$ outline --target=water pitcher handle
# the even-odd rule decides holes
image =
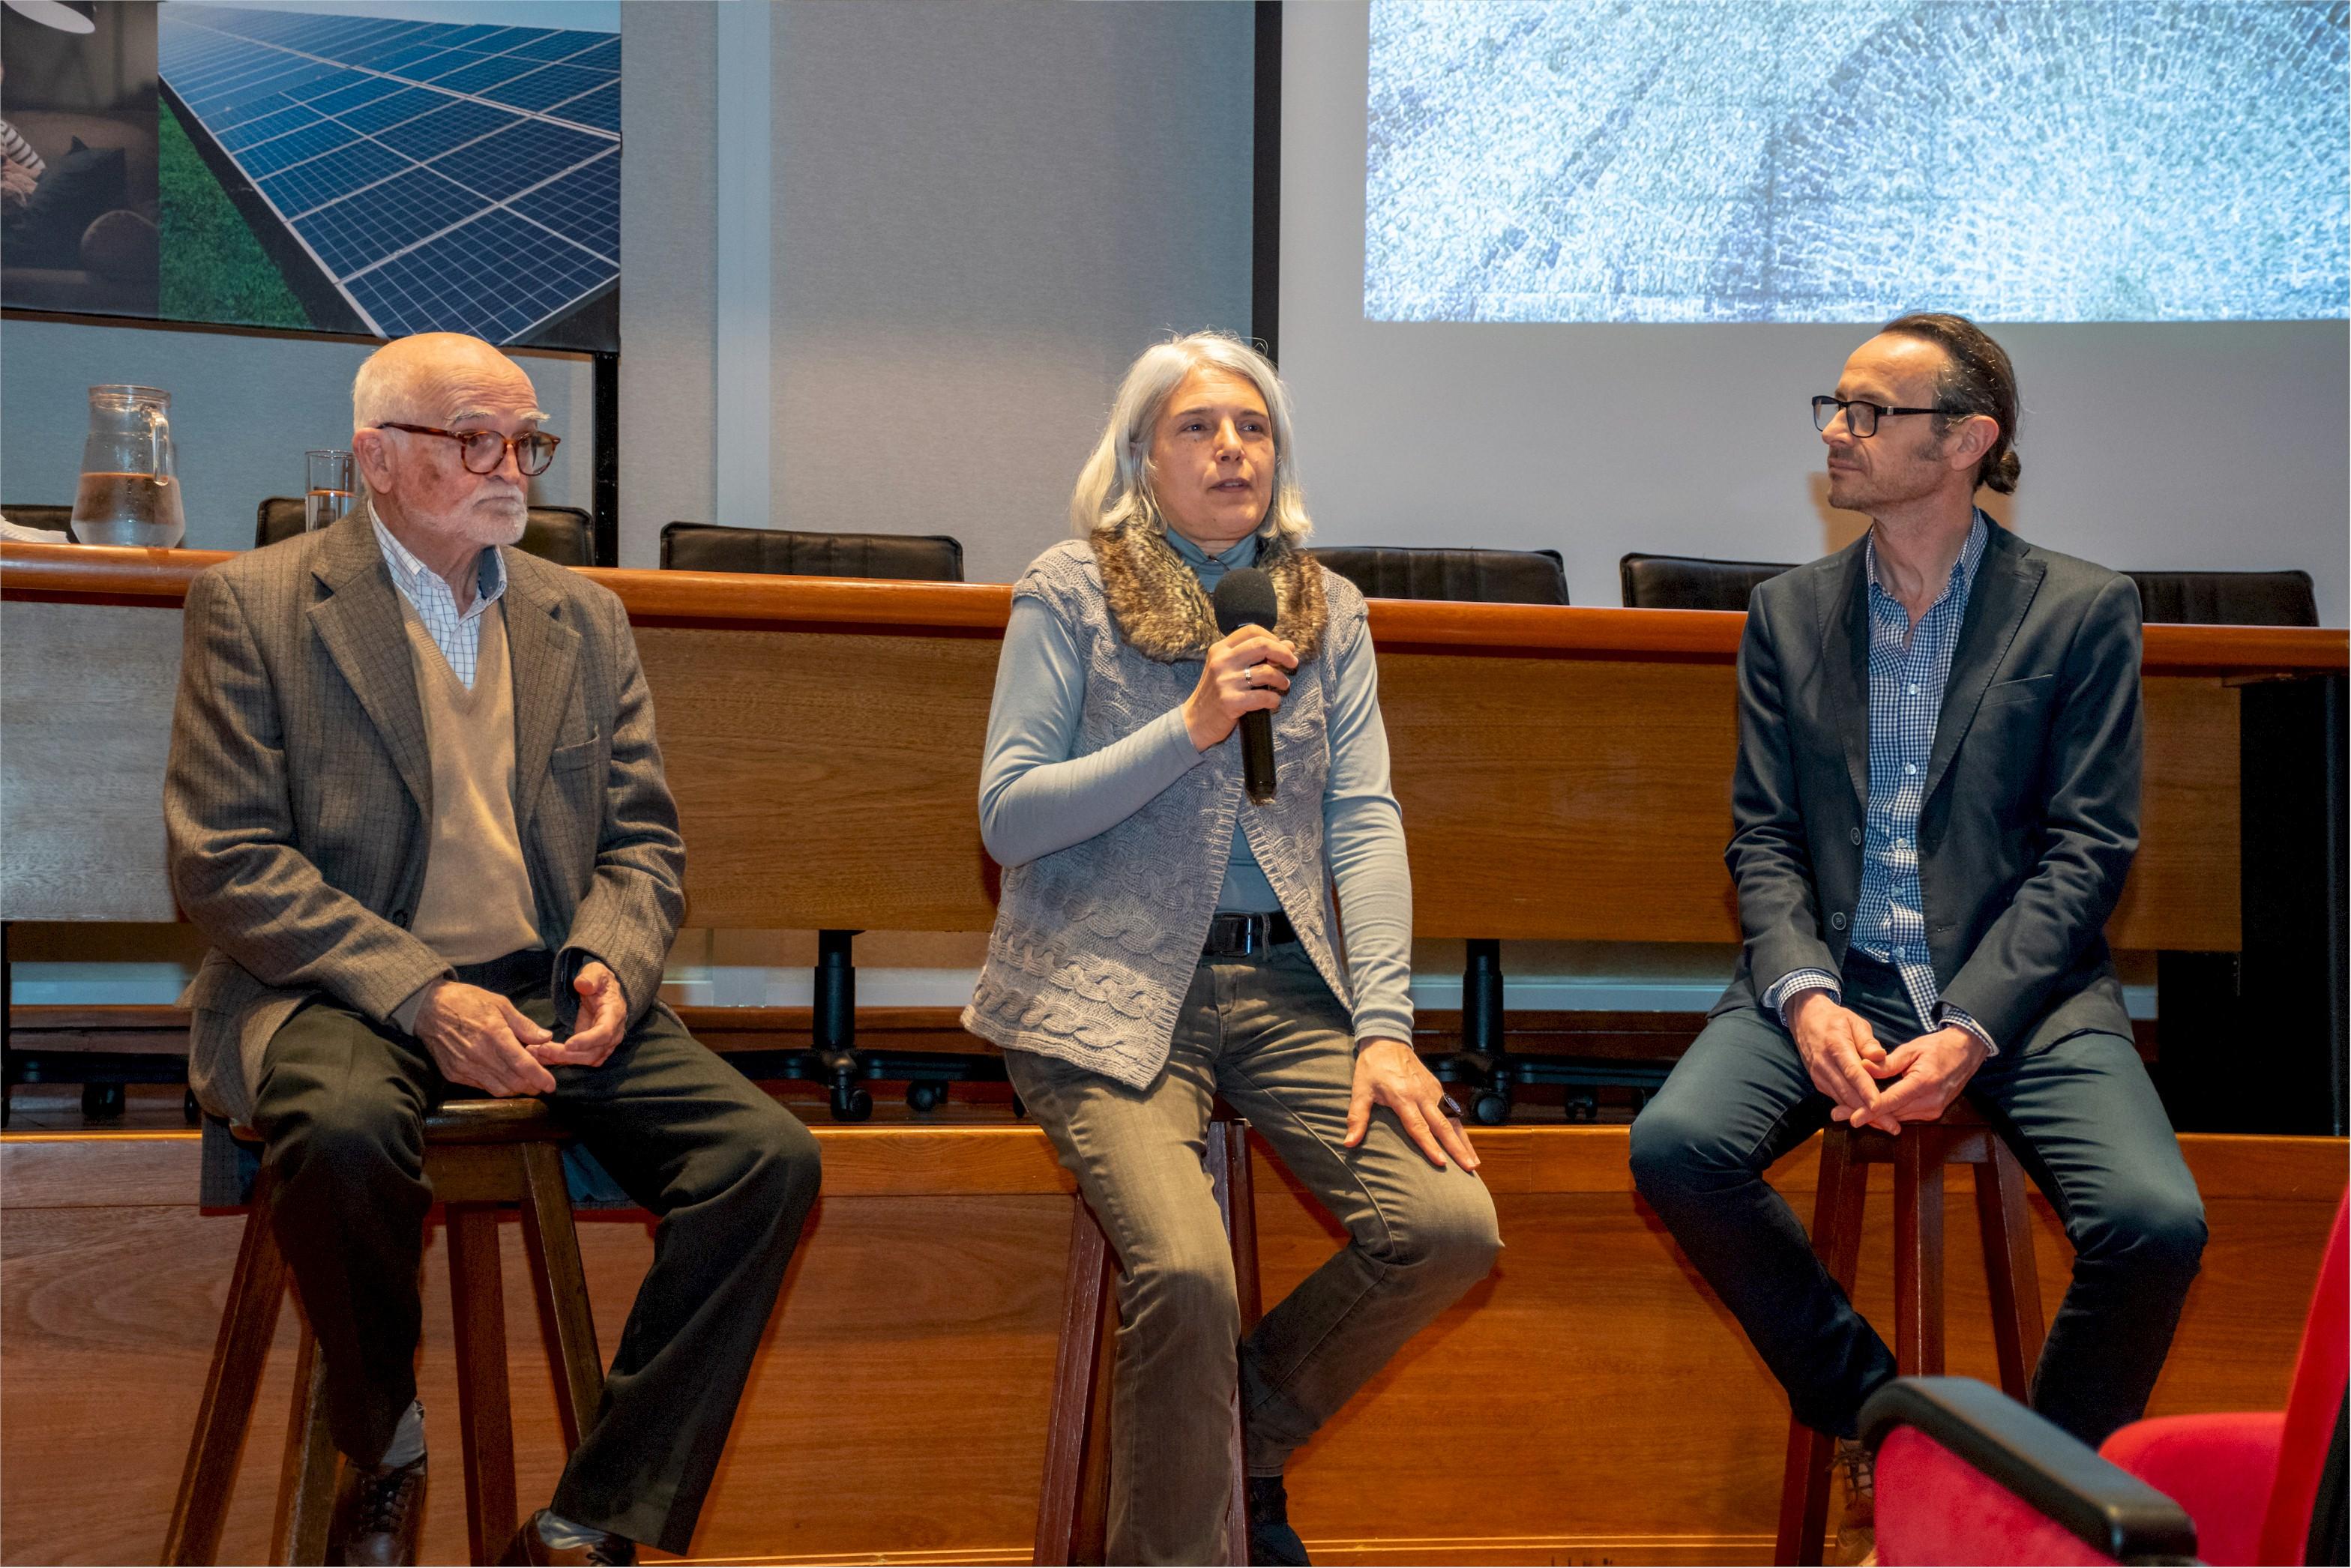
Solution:
[[[144,412],[151,447],[151,459],[154,475],[159,481],[168,483],[175,477],[170,423],[167,416],[159,411],[151,409]]]

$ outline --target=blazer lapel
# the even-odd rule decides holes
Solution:
[[[1983,696],[2010,648],[2046,571],[2046,563],[2029,557],[2022,545],[1998,524],[1991,524],[1984,555],[1980,561],[1940,708],[1922,799],[1930,798],[1944,776],[1980,706]]]
[[[392,581],[374,536],[372,523],[362,507],[334,526],[312,569],[330,595],[312,607],[308,615],[320,640],[381,736],[403,784],[429,822],[432,811],[431,761],[411,649]]]
[[[577,679],[580,643],[579,632],[557,618],[558,602],[516,569],[514,552],[506,552],[508,588],[504,599],[516,730],[516,801],[517,827],[527,837],[534,807],[549,769],[549,758]]]
[[[1820,664],[1830,697],[1836,731],[1842,738],[1856,801],[1865,810],[1868,793],[1869,721],[1868,691],[1869,630],[1865,538],[1821,568],[1817,589],[1821,636]]]

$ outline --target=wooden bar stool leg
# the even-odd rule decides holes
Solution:
[[[216,1559],[239,1453],[250,1421],[252,1403],[274,1333],[287,1271],[267,1218],[266,1172],[257,1183],[244,1229],[209,1372],[162,1554],[165,1564],[209,1564]]]
[[[525,1242],[540,1301],[554,1330],[559,1405],[567,1457],[577,1448],[582,1432],[595,1420],[603,1389],[603,1372],[559,1146],[540,1142],[522,1146],[525,1182],[522,1213]]]
[[[496,1209],[479,1205],[451,1204],[446,1212],[470,1550],[474,1563],[494,1562],[512,1539],[517,1526],[507,1360],[502,1276]]]
[[[1898,1140],[1896,1161],[1896,1364],[1900,1376],[1940,1375],[1945,1369],[1943,1300],[1944,1270],[1944,1166],[1928,1128],[1921,1127]]]
[[[270,1561],[296,1566],[325,1563],[339,1463],[328,1420],[326,1367],[316,1339],[304,1322],[295,1375],[291,1417],[288,1424]]]
[[[1976,1204],[1986,1263],[2000,1374],[2003,1391],[2020,1403],[2028,1403],[2030,1382],[2040,1355],[2045,1332],[2022,1170],[2004,1143],[1993,1135],[1989,1158],[1974,1168]]]
[[[1262,1314],[1258,1274],[1253,1195],[1246,1122],[1212,1119],[1207,1131],[1207,1164],[1232,1256],[1242,1333],[1249,1333]],[[1226,1534],[1226,1563],[1237,1564],[1248,1563],[1248,1526],[1245,1442],[1238,1379],[1232,1393],[1232,1418],[1228,1448],[1231,1484]]]
[[[1830,1275],[1850,1295],[1855,1281],[1867,1186],[1867,1168],[1853,1158],[1852,1134],[1834,1125],[1823,1134],[1812,1239],[1814,1251]],[[1826,1527],[1833,1437],[1817,1432],[1792,1416],[1774,1560],[1779,1564],[1819,1564],[1822,1560]]]
[[[1075,1198],[1054,1380],[1049,1408],[1046,1453],[1032,1561],[1038,1564],[1070,1564],[1088,1560],[1089,1512],[1099,1521],[1101,1505],[1091,1499],[1091,1471],[1108,1472],[1099,1437],[1096,1407],[1106,1406],[1108,1332],[1112,1274],[1110,1245],[1081,1197]]]

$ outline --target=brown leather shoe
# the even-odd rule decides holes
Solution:
[[[1876,1563],[1874,1520],[1874,1456],[1858,1439],[1840,1438],[1836,1441],[1834,1460],[1835,1468],[1842,1472],[1845,1499],[1837,1531],[1834,1563],[1854,1568]]]
[[[417,1563],[428,1460],[422,1457],[412,1464],[400,1466],[361,1466],[345,1461],[330,1522],[326,1562],[358,1568],[382,1568]]]
[[[635,1563],[635,1543],[627,1538],[605,1532],[596,1532],[595,1539],[581,1546],[556,1548],[546,1543],[538,1526],[549,1511],[542,1509],[525,1521],[502,1561],[505,1564],[623,1565]]]

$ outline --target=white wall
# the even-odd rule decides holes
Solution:
[[[351,433],[350,387],[368,346],[301,338],[11,319],[0,323],[0,504],[71,504],[89,427],[87,391],[93,384],[126,382],[161,387],[173,393],[171,420],[184,496],[188,549],[250,549],[258,503],[267,497],[302,494],[306,448],[348,448]],[[533,499],[542,504],[592,507],[592,367],[585,358],[518,355],[563,445],[549,473],[532,483]]]
[[[1846,326],[1728,325],[1663,326],[1381,324],[1362,318],[1367,13],[1358,5],[1285,6],[1280,361],[1298,404],[1299,449],[1311,506],[1323,541],[1561,549],[1577,603],[1618,603],[1617,558],[1635,549],[1796,562],[1854,538],[1863,521],[1821,505],[1821,451],[1805,400],[1834,386],[1844,358],[1867,331]],[[2314,577],[2323,621],[2344,626],[2351,593],[2346,322],[1994,327],[2017,366],[2023,402],[2021,493],[1987,507],[2034,541],[2119,568],[2303,568]]]
[[[1042,0],[803,0],[771,13],[766,101],[717,69],[723,33],[715,5],[625,6],[621,562],[652,567],[667,521],[958,536],[973,580],[1008,580],[1064,531],[1067,494],[1126,362],[1155,338],[1207,326],[1248,329],[1253,78],[1252,8],[1245,0],[1071,6]],[[737,458],[767,466],[770,503],[763,516],[720,515],[717,391],[724,321],[758,319],[718,256],[718,141],[765,128],[770,131],[769,443]]]
[[[971,579],[1009,580],[1041,549],[1065,535],[1068,495],[1127,362],[1154,339],[1209,325],[1248,329],[1253,97],[1252,11],[1248,4],[1079,5],[906,0],[882,6],[826,0],[780,8],[774,16],[774,513],[778,527],[957,535]]]
[[[619,565],[648,569],[657,564],[659,530],[670,519],[708,517],[713,506],[716,313],[713,238],[717,192],[715,140],[716,7],[706,0],[680,0],[675,5],[624,5],[620,16],[623,52],[619,512]]]

